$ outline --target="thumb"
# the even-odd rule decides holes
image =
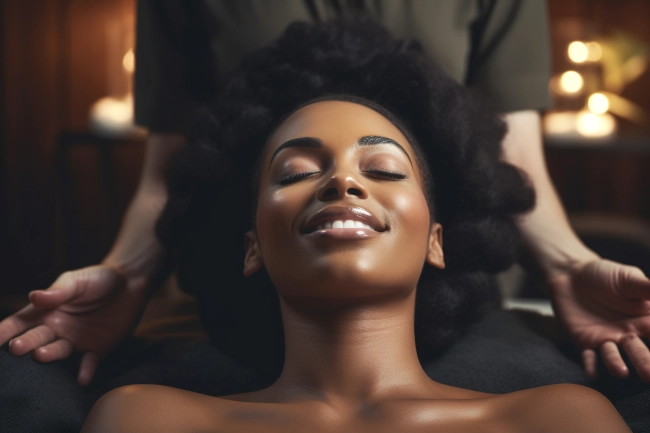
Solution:
[[[80,288],[71,272],[66,272],[59,277],[50,287],[44,290],[35,290],[29,293],[29,299],[31,303],[38,308],[47,309],[55,308],[79,296],[80,294]]]
[[[620,266],[616,271],[615,281],[617,290],[621,297],[628,300],[633,300],[650,299],[650,278],[649,280],[640,268],[632,266]]]

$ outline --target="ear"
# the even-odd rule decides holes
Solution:
[[[246,253],[244,261],[244,276],[248,277],[261,269],[264,265],[256,234],[252,231],[248,231],[244,236]]]
[[[438,223],[433,223],[430,231],[427,249],[426,262],[435,267],[441,269],[445,269],[444,256],[442,246],[443,242],[442,233],[442,226]]]

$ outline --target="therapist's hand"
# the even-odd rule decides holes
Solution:
[[[558,317],[582,351],[583,362],[585,370],[590,377],[596,378],[596,360],[598,351],[609,372],[615,377],[624,378],[629,375],[629,368],[634,368],[642,381],[650,383],[650,352],[642,339],[650,335],[650,281],[639,268],[629,266],[603,259],[595,259],[553,276],[548,282],[555,312]],[[627,367],[621,356],[621,350],[627,354],[632,365]]]
[[[77,382],[83,386],[89,385],[101,359],[117,346],[134,329],[142,315],[147,300],[144,280],[130,280],[116,268],[103,264],[63,273],[48,289],[29,292],[30,303],[24,308],[0,322],[0,346],[10,339],[9,352],[17,357],[33,350],[33,358],[39,362],[50,362],[66,358],[75,350],[83,352]]]

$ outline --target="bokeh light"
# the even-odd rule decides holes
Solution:
[[[599,61],[601,59],[603,51],[601,45],[597,42],[587,42],[586,44],[588,52],[587,56],[587,60],[593,62]]]
[[[124,55],[123,60],[123,66],[126,71],[130,73],[133,73],[135,68],[135,61],[134,54],[133,50],[130,50]]]
[[[582,89],[584,84],[584,80],[581,74],[575,71],[566,71],[561,75],[560,80],[560,85],[563,91],[569,93],[575,93]]]
[[[578,41],[573,41],[568,45],[567,52],[569,59],[575,63],[596,62],[600,60],[602,56],[602,47],[598,42],[592,41],[588,42]]]
[[[568,55],[571,60],[576,63],[583,63],[588,59],[589,55],[589,49],[587,45],[583,42],[579,41],[574,41],[569,44],[568,49]]]
[[[596,114],[602,114],[608,111],[610,105],[607,96],[601,93],[594,93],[589,97],[587,105],[590,111]]]
[[[586,137],[595,138],[608,136],[614,133],[616,129],[616,122],[613,116],[607,113],[602,114],[598,114],[587,111],[583,111],[578,114],[576,129],[582,135]]]

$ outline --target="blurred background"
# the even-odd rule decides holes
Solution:
[[[134,66],[135,0],[6,0],[1,2],[0,33],[0,295],[25,303],[28,291],[45,288],[63,271],[100,262],[113,242],[123,213],[136,187],[143,154],[144,132],[132,126],[131,81]],[[544,114],[545,145],[550,173],[580,236],[603,256],[640,266],[648,272],[650,264],[650,43],[650,3],[646,0],[548,0],[554,74],[549,86],[556,106]],[[544,296],[540,288],[520,275],[515,278],[521,295],[532,298]]]

